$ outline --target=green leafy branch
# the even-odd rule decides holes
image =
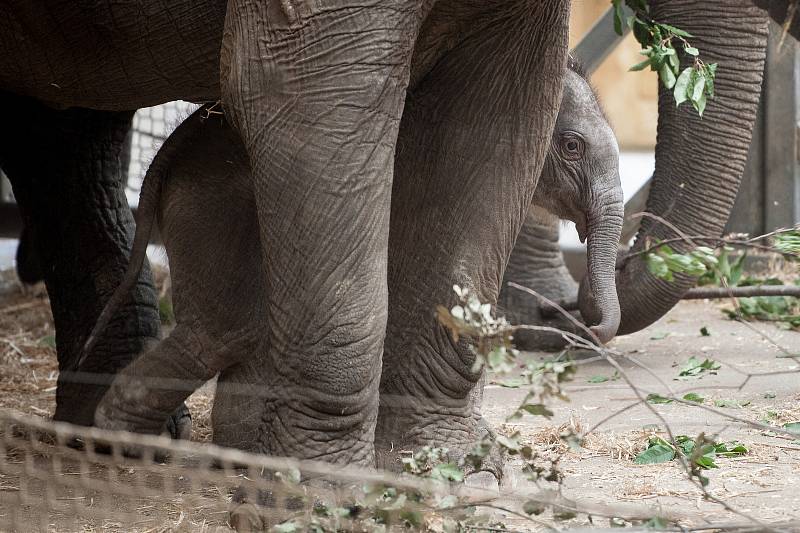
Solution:
[[[723,290],[693,289],[689,297],[713,297],[717,291],[721,297],[734,297],[734,309],[726,311],[730,318],[780,322],[794,328],[800,328],[800,287],[783,284],[781,280],[773,278],[761,279],[745,277],[743,271],[748,247],[783,256],[786,261],[797,261],[800,256],[800,226],[781,230],[749,240],[739,235],[717,240],[716,248],[698,246],[685,253],[678,253],[664,241],[646,246],[644,251],[647,268],[651,274],[667,281],[673,281],[675,273],[698,277],[698,286],[721,286]],[[734,246],[745,249],[736,259],[731,256]],[[685,237],[676,240],[687,242]],[[702,238],[693,238],[692,241],[698,241]]]
[[[450,332],[456,342],[462,337],[470,338],[469,348],[475,356],[472,372],[481,371],[484,367],[498,374],[508,373],[516,366],[519,353],[513,346],[513,334],[516,329],[503,317],[497,318],[493,316],[491,305],[481,303],[477,295],[469,289],[453,286],[454,290],[460,301],[449,310],[441,306],[437,308],[438,319]],[[528,415],[550,418],[554,414],[547,406],[547,402],[554,398],[568,400],[561,387],[564,382],[570,380],[575,370],[574,365],[568,360],[551,359],[539,362],[525,363],[520,378],[502,384],[508,387],[530,386],[527,394],[509,416],[507,420],[516,420]],[[520,443],[518,432],[509,436],[501,435],[484,437],[464,459],[461,466],[479,469],[486,458],[495,450],[508,455],[521,457],[524,471],[530,480],[560,481],[561,477],[556,462],[543,459],[530,446]],[[579,436],[566,432],[561,438],[572,447],[577,446]]]
[[[685,435],[679,435],[675,437],[675,443],[673,444],[658,436],[651,437],[645,449],[635,457],[634,462],[638,464],[656,464],[669,462],[675,459],[679,453],[688,458],[693,466],[704,470],[718,468],[715,460],[719,457],[733,457],[747,454],[749,450],[742,444],[738,442],[720,443],[714,442],[701,433],[694,439]],[[704,485],[708,483],[706,478]]]
[[[634,36],[641,46],[645,60],[631,67],[630,71],[641,71],[648,67],[653,71],[657,72],[662,83],[666,88],[672,90],[677,106],[689,100],[701,117],[706,107],[707,100],[714,97],[714,85],[717,67],[717,63],[705,63],[700,57],[700,51],[687,40],[694,37],[689,33],[674,26],[656,21],[651,17],[647,0],[624,0],[624,4],[634,12],[626,18],[623,8],[623,0],[612,0],[614,11],[614,27],[617,34],[622,35],[625,23],[633,32]],[[691,57],[691,65],[681,70],[681,61],[678,54],[680,49],[685,56]]]

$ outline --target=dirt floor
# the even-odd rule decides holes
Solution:
[[[629,516],[644,506],[654,515],[677,517],[683,525],[747,521],[746,515],[768,522],[800,520],[800,439],[748,426],[746,420],[777,428],[800,419],[800,360],[787,357],[785,352],[800,354],[800,333],[764,323],[752,324],[759,332],[727,319],[720,309],[724,305],[701,302],[684,302],[648,330],[616,339],[610,346],[622,355],[619,361],[625,375],[646,395],[652,393],[681,397],[690,391],[704,397],[702,406],[674,404],[642,404],[623,410],[638,399],[621,375],[605,361],[585,362],[592,354],[578,354],[577,359],[585,358],[573,380],[564,387],[571,402],[553,402],[553,419],[531,416],[508,423],[506,417],[525,395],[525,389],[506,388],[496,383],[508,377],[492,377],[485,393],[483,413],[499,432],[509,435],[519,431],[522,441],[546,456],[561,457],[560,468],[564,475],[563,495],[583,505],[604,505],[613,509],[625,505]],[[0,407],[47,418],[53,411],[57,368],[54,352],[54,332],[46,294],[42,287],[22,289],[10,272],[0,273]],[[666,424],[674,434],[695,437],[701,432],[717,441],[741,441],[750,451],[741,457],[716,459],[719,468],[703,472],[710,479],[708,494],[727,503],[730,509],[707,500],[698,487],[687,480],[686,472],[678,461],[653,465],[635,465],[633,460],[654,433],[666,437]],[[210,396],[208,387],[188,400],[194,416],[193,440],[210,440]],[[717,361],[721,368],[679,381],[678,375],[690,356]],[[569,424],[583,433],[603,422],[586,437],[578,452],[570,451],[557,436]],[[512,463],[507,466],[503,490],[536,489]],[[564,526],[609,526],[608,518],[595,518],[592,523],[580,516],[565,522]],[[524,354],[524,358],[543,359],[554,354]],[[510,514],[505,520],[509,526],[523,528]],[[701,328],[707,328],[708,336],[701,335]]]

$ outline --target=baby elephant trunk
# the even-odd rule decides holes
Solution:
[[[620,324],[621,315],[615,280],[617,252],[623,223],[624,209],[621,192],[617,186],[594,197],[595,206],[589,210],[587,228],[588,274],[581,284],[579,299],[581,314],[591,330],[602,343],[607,343],[615,336]]]

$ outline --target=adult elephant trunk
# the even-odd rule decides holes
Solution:
[[[598,204],[601,206],[589,213],[587,239],[588,272],[586,279],[591,297],[583,301],[591,301],[594,308],[599,310],[598,323],[590,328],[602,343],[608,342],[616,335],[621,319],[620,305],[615,284],[615,268],[618,244],[622,227],[624,210],[620,190],[616,188],[609,191]],[[619,183],[618,176],[615,181]]]
[[[676,229],[686,235],[721,235],[732,209],[746,161],[759,100],[767,42],[767,15],[747,0],[651,0],[651,14],[654,20],[671,24],[691,33],[690,43],[701,50],[702,61],[719,64],[714,98],[710,99],[702,120],[688,103],[676,107],[672,92],[661,87],[659,95],[658,140],[656,150],[656,167],[646,211],[660,218],[644,217],[632,251],[637,253],[656,240],[676,237]],[[619,334],[635,332],[656,321],[675,305],[697,279],[678,274],[673,281],[660,280],[649,273],[642,255],[637,255],[618,265],[617,282],[622,316]],[[588,310],[584,317],[590,322],[598,317],[589,310],[588,291],[584,290],[580,308]],[[692,246],[681,242],[672,247],[680,252]]]

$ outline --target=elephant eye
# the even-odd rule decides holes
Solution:
[[[566,132],[561,135],[560,145],[562,154],[564,158],[573,161],[579,159],[583,156],[585,149],[585,142],[577,133],[571,132]]]

